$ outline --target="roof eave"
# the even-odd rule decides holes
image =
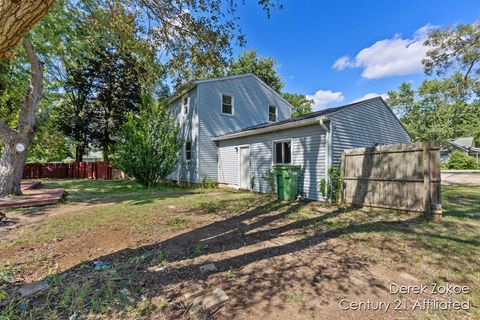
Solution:
[[[279,125],[256,129],[249,130],[225,135],[212,138],[213,141],[219,141],[228,140],[256,135],[266,133],[280,131],[309,125],[317,123],[322,119],[328,118],[324,116],[319,116],[317,117],[303,120],[294,122],[291,122]]]
[[[197,83],[195,82],[189,82],[185,87],[185,88],[178,92],[177,92],[173,95],[167,99],[168,104],[170,104],[189,92],[197,86]]]

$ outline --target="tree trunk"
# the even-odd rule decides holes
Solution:
[[[7,55],[20,41],[33,26],[37,22],[46,14],[55,2],[55,0],[0,0],[0,57]]]
[[[27,147],[30,145],[31,139],[27,138],[30,141],[20,140],[16,137],[9,142],[4,144],[4,146],[0,160],[0,195],[10,194],[21,195],[21,180],[25,164],[27,151],[19,152],[16,149],[16,144],[21,143]]]
[[[21,195],[20,185],[26,159],[28,149],[33,139],[35,131],[35,125],[39,102],[43,89],[42,85],[43,79],[43,65],[36,55],[29,40],[24,38],[23,43],[28,58],[31,64],[31,81],[19,112],[18,121],[18,126],[14,129],[9,127],[4,123],[0,121],[0,137],[4,144],[0,161],[0,196],[11,194]]]
[[[78,162],[82,162],[84,153],[84,147],[79,145],[76,145],[75,148],[75,161]]]
[[[102,147],[103,159],[104,162],[108,162],[109,160],[109,146],[108,142],[104,142]]]

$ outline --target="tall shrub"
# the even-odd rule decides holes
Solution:
[[[270,166],[264,173],[262,177],[263,180],[268,184],[270,193],[275,193],[276,191],[276,178],[275,169],[271,167]]]
[[[459,151],[453,151],[451,154],[447,163],[447,168],[450,169],[459,169],[457,170],[466,169],[478,169],[478,164],[475,158],[472,157],[466,154]]]
[[[140,107],[140,114],[128,113],[127,120],[121,129],[121,137],[115,151],[115,165],[122,170],[128,175],[133,177],[141,184],[146,187],[150,187],[160,179],[164,178],[174,170],[178,160],[178,150],[181,144],[178,138],[179,128],[165,106],[163,104],[154,102],[151,98],[143,98]]]
[[[337,203],[339,200],[342,183],[342,178],[341,173],[340,166],[332,166],[328,168],[328,174],[326,179],[321,179],[318,184],[319,189],[322,196],[332,203]]]

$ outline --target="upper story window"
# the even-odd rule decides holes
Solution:
[[[274,153],[275,151],[274,159],[274,163],[277,164],[287,164],[291,163],[292,156],[291,155],[291,142],[292,141],[288,140],[286,141],[282,141],[274,142]]]
[[[182,99],[182,115],[185,116],[188,114],[189,108],[189,104],[190,100],[188,96],[189,95],[184,95]]]
[[[268,110],[268,120],[269,122],[273,122],[277,121],[277,107],[272,105],[269,105]]]
[[[184,157],[186,161],[190,161],[192,158],[192,146],[191,141],[186,141],[184,144]]]
[[[233,115],[234,110],[233,109],[233,96],[226,94],[222,94],[222,103],[221,110],[223,114],[232,115]]]

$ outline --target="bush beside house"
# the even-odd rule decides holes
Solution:
[[[459,170],[474,169],[478,169],[478,165],[476,160],[472,157],[466,154],[459,151],[453,151],[447,163],[447,169],[455,169]]]

